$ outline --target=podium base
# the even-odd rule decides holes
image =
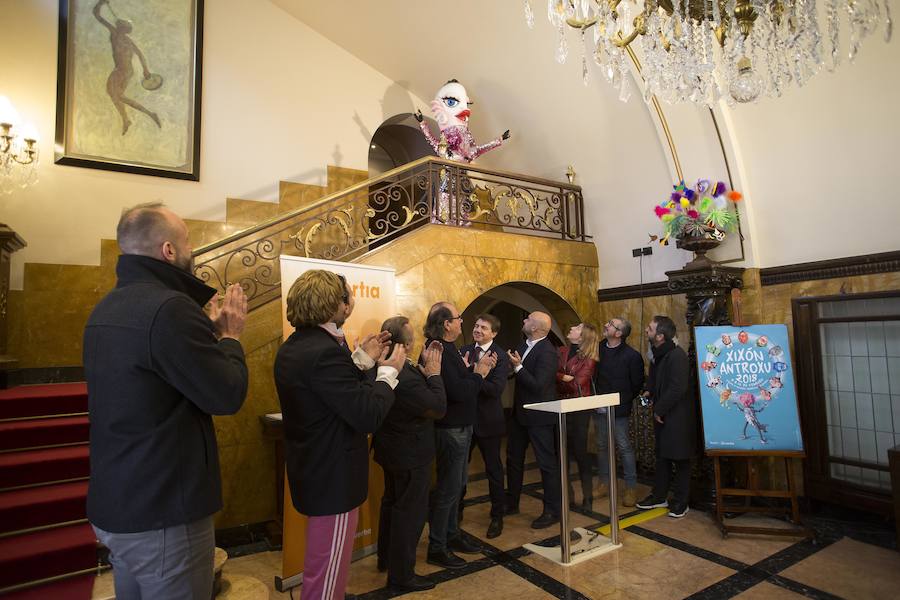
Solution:
[[[581,536],[580,542],[572,545],[570,549],[571,559],[568,563],[562,561],[562,550],[560,546],[547,547],[534,544],[524,544],[524,548],[537,555],[563,566],[572,566],[591,559],[597,556],[620,548],[622,544],[613,544],[610,538],[593,531],[578,527],[573,530]]]

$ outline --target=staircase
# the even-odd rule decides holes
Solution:
[[[90,599],[97,565],[97,543],[94,533],[86,519],[87,479],[89,475],[87,397],[86,385],[82,383],[26,386],[0,391],[0,595],[14,599],[41,598]]]

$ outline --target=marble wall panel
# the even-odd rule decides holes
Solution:
[[[281,181],[279,185],[279,204],[283,207],[284,211],[290,211],[305,207],[311,204],[322,197],[326,194],[326,188],[323,186],[304,184],[285,181]]]

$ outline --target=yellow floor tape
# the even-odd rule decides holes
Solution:
[[[644,511],[626,518],[619,520],[619,529],[624,529],[632,525],[648,521],[667,514],[668,512],[668,508],[656,508],[650,510]],[[595,530],[599,533],[607,536],[610,534],[611,526],[607,524]]]

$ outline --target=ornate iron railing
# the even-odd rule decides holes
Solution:
[[[251,310],[281,295],[278,256],[282,253],[322,259],[349,261],[414,229],[428,223],[465,227],[493,228],[564,239],[585,241],[582,189],[576,185],[481,168],[433,157],[426,157],[322,198],[311,205],[282,215],[198,249],[194,253],[194,273],[208,284],[222,290],[230,283],[240,283],[247,293]]]

